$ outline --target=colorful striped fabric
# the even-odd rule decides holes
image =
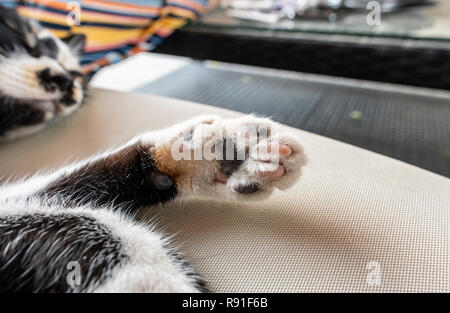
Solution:
[[[87,37],[87,43],[82,60],[83,70],[86,74],[95,72],[105,65],[118,62],[124,58],[142,51],[151,51],[175,30],[197,19],[205,10],[208,0],[0,0],[1,5],[17,8],[18,12],[23,16],[37,20],[45,27],[53,31],[57,36],[62,37],[72,33],[84,33]]]

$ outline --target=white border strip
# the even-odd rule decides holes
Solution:
[[[188,58],[178,57],[153,53],[144,53],[144,52],[128,58],[116,64],[110,65],[102,69],[95,74],[90,84],[92,87],[109,89],[120,91],[131,91],[157,80],[190,64],[192,60]]]

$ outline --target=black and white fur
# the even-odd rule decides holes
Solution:
[[[258,199],[269,194],[275,188],[289,187],[298,177],[306,159],[297,140],[288,134],[273,136],[269,140],[291,147],[292,153],[278,159],[274,166],[271,154],[254,153],[264,141],[247,142],[244,147],[234,144],[235,137],[227,134],[243,134],[254,128],[259,138],[258,130],[274,130],[277,125],[270,120],[249,116],[238,119],[224,119],[214,116],[196,118],[164,130],[142,134],[121,147],[48,173],[37,175],[28,179],[0,186],[0,292],[201,292],[208,291],[205,283],[170,245],[169,240],[150,226],[136,221],[132,218],[140,208],[170,201],[177,198],[200,196],[231,199]],[[61,116],[74,112],[82,103],[84,96],[84,81],[78,60],[85,41],[83,36],[76,35],[60,40],[33,22],[20,18],[12,10],[0,9],[0,140],[11,139],[34,132]],[[231,142],[234,156],[243,151],[244,159],[227,159],[173,160],[170,148],[181,139],[184,151],[193,152],[210,143]],[[75,263],[80,267],[77,280],[69,282],[70,266]]]
[[[36,22],[21,17],[13,10],[0,7],[0,140],[12,139],[38,131],[61,116],[65,116],[75,111],[82,103],[84,96],[85,79],[82,74],[79,62],[79,55],[85,46],[85,36],[80,34],[72,35],[60,40],[47,30],[43,29]]]
[[[273,189],[289,187],[300,175],[300,171],[306,160],[302,148],[294,136],[284,133],[269,139],[273,142],[289,146],[292,151],[290,155],[281,158],[275,166],[283,169],[283,175],[276,178],[264,175],[274,170],[274,165],[269,162],[271,154],[256,156],[255,152],[262,143],[258,141],[241,146],[233,145],[233,150],[244,149],[245,160],[173,160],[169,152],[175,141],[183,140],[183,149],[192,152],[210,142],[231,141],[235,139],[224,134],[244,134],[249,128],[272,130],[278,125],[268,119],[250,116],[234,119],[226,119],[215,116],[201,116],[164,130],[150,132],[140,135],[118,148],[54,171],[0,187],[0,291],[17,292],[199,292],[208,291],[204,282],[186,262],[181,259],[165,237],[150,226],[133,220],[132,216],[142,207],[165,202],[178,198],[197,196],[231,199],[259,199],[270,194]],[[75,288],[67,282],[68,266],[72,262],[79,262],[81,273],[80,283]],[[215,177],[226,177],[218,182]]]

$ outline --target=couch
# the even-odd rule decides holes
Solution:
[[[287,126],[302,142],[309,159],[299,182],[284,192],[277,191],[268,199],[261,202],[238,202],[197,199],[180,201],[141,210],[139,219],[157,220],[158,228],[169,235],[174,235],[174,243],[198,272],[207,280],[211,289],[216,292],[450,292],[449,232],[450,222],[450,179],[378,154]],[[0,177],[14,179],[80,159],[122,143],[140,132],[164,127],[197,115],[210,113],[226,116],[240,116],[238,113],[203,105],[166,98],[92,88],[84,106],[73,115],[32,136],[11,142],[0,143]]]

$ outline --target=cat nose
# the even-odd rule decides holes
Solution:
[[[66,76],[62,75],[57,75],[53,77],[53,82],[57,85],[59,89],[63,92],[69,91],[72,87],[73,86],[73,82],[72,79]]]

